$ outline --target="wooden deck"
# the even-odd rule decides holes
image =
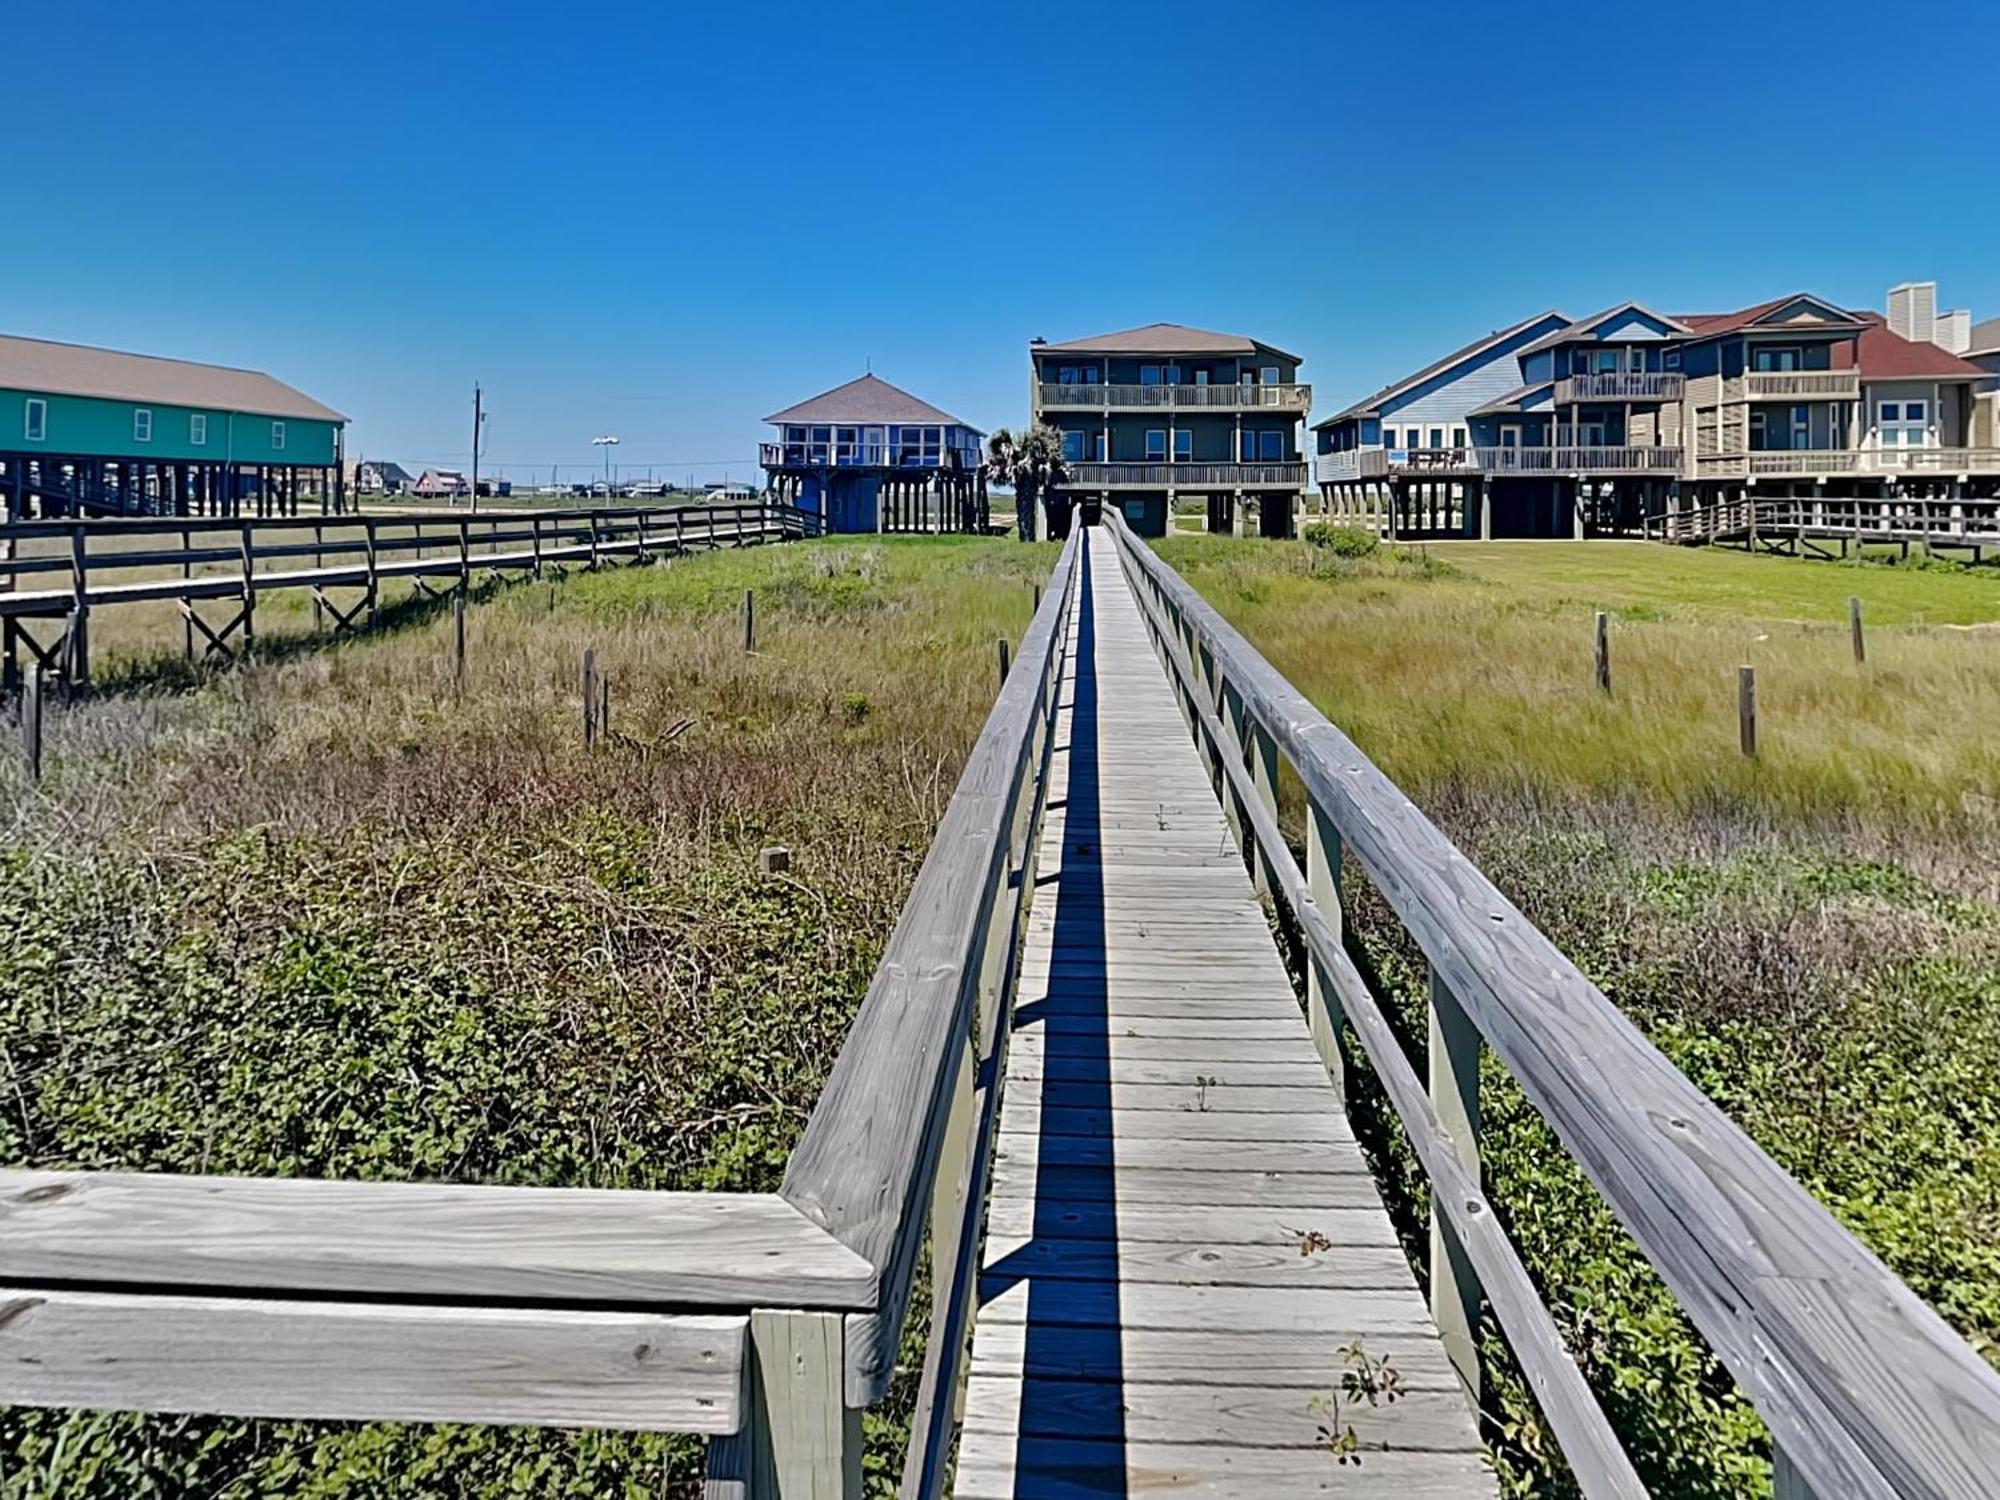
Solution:
[[[1164,1493],[1201,1496],[1396,1495],[1400,1500],[1494,1494],[1473,1419],[1316,1050],[1265,919],[1109,540],[1092,537],[1065,678],[1033,908],[1009,1052],[955,1493],[964,1500]],[[1400,1399],[1324,1404],[1362,1357],[1394,1368]],[[1352,1433],[1360,1463],[1338,1461],[1321,1428]]]

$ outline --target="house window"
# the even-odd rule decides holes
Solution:
[[[1452,434],[1452,448],[1462,450],[1467,446],[1467,435],[1465,427],[1454,427]]]
[[[1063,435],[1063,458],[1068,461],[1082,461],[1084,456],[1084,446],[1085,434],[1079,431],[1065,431]]]
[[[1147,460],[1162,461],[1166,457],[1166,433],[1164,429],[1148,429],[1145,433],[1145,456]]]
[[[1247,462],[1255,460],[1257,448],[1257,435],[1255,431],[1245,430],[1240,433],[1240,460]]]
[[[1275,385],[1279,383],[1279,371],[1277,366],[1266,366],[1261,368],[1260,375],[1261,383],[1265,385]]]
[[[152,413],[150,409],[135,408],[133,412],[133,441],[138,442],[150,442],[152,438]]]
[[[1420,429],[1412,427],[1406,430],[1406,436],[1405,447],[1413,449],[1421,447],[1421,433]]]
[[[1920,400],[1908,402],[1883,402],[1878,404],[1878,425],[1881,447],[1921,447],[1927,445],[1928,435],[1926,422],[1928,403]]]
[[[1260,433],[1259,458],[1266,461],[1281,461],[1284,457],[1285,434],[1281,431],[1267,431]]]
[[[1173,446],[1175,460],[1181,462],[1192,460],[1192,430],[1183,428],[1175,430]]]
[[[46,440],[47,415],[47,401],[40,398],[27,398],[25,406],[24,431],[25,440],[33,442],[41,442]]]
[[[1800,351],[1795,348],[1759,348],[1753,351],[1752,370],[1758,372],[1791,372],[1801,369]]]
[[[207,415],[203,413],[190,414],[189,425],[189,442],[191,446],[205,446],[207,436]]]
[[[1067,386],[1077,384],[1077,370],[1073,367],[1065,366],[1058,369],[1058,384]]]
[[[1614,349],[1595,351],[1595,373],[1616,373],[1619,368],[1619,353]]]
[[[271,426],[271,448],[275,451],[281,451],[285,448],[286,436],[286,424],[281,421],[272,421]]]
[[[1681,352],[1677,350],[1668,350],[1662,353],[1662,369],[1669,371],[1678,371],[1681,366]]]
[[[1140,366],[1140,385],[1151,386],[1161,384],[1161,366],[1154,364]]]
[[[1441,449],[1444,445],[1444,428],[1431,428],[1429,436],[1429,446],[1434,449]]]

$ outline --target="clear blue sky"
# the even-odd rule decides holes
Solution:
[[[1578,315],[1630,295],[1675,312],[1723,309],[1798,288],[1874,308],[1895,280],[1937,278],[1942,304],[2000,316],[2000,128],[1994,124],[2000,5],[1849,3],[1430,5],[1123,3],[994,6],[722,5],[192,4],[169,7],[71,1],[11,8],[0,107],[0,330],[263,367],[353,415],[349,451],[417,464],[465,461],[473,380],[489,393],[488,468],[591,464],[594,433],[617,432],[620,463],[709,478],[750,473],[764,413],[872,368],[984,428],[1025,417],[1026,345],[1162,319],[1246,332],[1302,354],[1324,412],[1475,334],[1553,304]]]

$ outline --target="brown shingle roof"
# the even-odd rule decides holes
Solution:
[[[928,424],[932,423],[956,425],[983,436],[982,431],[870,374],[865,375],[766,417],[766,423]]]
[[[1833,311],[1842,311],[1837,306],[1809,293],[1795,292],[1738,311],[1718,314],[1678,314],[1676,320],[1689,328],[1693,337],[1703,339],[1749,326],[1782,307],[1801,300],[1817,303]],[[1862,319],[1847,313],[1848,320],[1858,322]]]
[[[306,420],[345,422],[345,416],[261,372],[16,336],[0,335],[0,387],[40,393],[143,402]]]
[[[1864,381],[1912,378],[1945,379],[1984,379],[1989,372],[1933,343],[1907,340],[1889,329],[1882,314],[1867,312],[1858,315],[1869,323],[1859,337],[1860,372]],[[1836,367],[1847,368],[1846,345],[1836,346],[1833,362]]]
[[[1038,352],[1121,354],[1242,354],[1268,350],[1289,359],[1297,358],[1286,351],[1243,335],[1199,329],[1166,321],[1130,329],[1059,343],[1036,346]]]

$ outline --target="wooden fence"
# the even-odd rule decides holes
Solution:
[[[1308,956],[1308,1020],[1330,1071],[1344,1072],[1343,1024],[1356,1036],[1432,1186],[1431,1307],[1448,1344],[1471,1334],[1481,1302],[1491,1306],[1568,1462],[1588,1496],[1644,1494],[1485,1194],[1478,1158],[1478,1059],[1490,1047],[1613,1210],[1775,1434],[1781,1500],[1989,1496],[2000,1469],[2000,1376],[1660,1053],[1614,1005],[1472,865],[1383,773],[1112,513],[1107,521],[1258,883],[1295,916]],[[1408,930],[1430,964],[1429,1089],[1425,1088],[1343,945],[1338,883],[1346,851]],[[1276,819],[1281,761],[1295,770],[1306,796],[1304,871]]]
[[[1760,496],[1755,493],[1698,507],[1668,508],[1642,518],[1642,535],[1671,542],[1730,544],[1831,555],[1829,545],[1845,556],[1850,548],[1873,545],[1966,550],[1978,557],[1988,548],[2000,548],[2000,498],[1929,498],[1917,496]]]
[[[123,604],[174,600],[182,606],[186,655],[228,655],[254,640],[257,596],[278,589],[311,589],[315,620],[330,619],[335,633],[377,616],[382,582],[406,578],[424,593],[468,586],[474,569],[541,574],[545,568],[817,535],[821,523],[815,514],[768,502],[721,506],[500,512],[477,515],[436,511],[326,518],[173,518],[31,521],[0,528],[0,627],[7,688],[18,684],[23,653],[71,683],[88,682],[90,662],[88,626],[93,610]],[[217,623],[204,619],[195,607],[201,601],[222,601],[232,607]],[[22,555],[23,543],[61,544],[39,555]],[[37,635],[34,620],[57,626],[48,640]],[[359,595],[340,602],[328,591],[358,588]],[[60,587],[33,586],[50,575],[63,578]],[[158,575],[119,581],[135,571]],[[232,564],[229,572],[195,571]]]
[[[62,1171],[0,1171],[0,1402],[272,1417],[466,1421],[658,1429],[708,1434],[710,1497],[857,1496],[860,1488],[860,1410],[888,1392],[923,1246],[930,1243],[931,1326],[904,1492],[939,1494],[969,1330],[984,1182],[998,1110],[991,1052],[1004,1024],[1028,905],[1080,539],[1068,541],[945,813],[855,1021],[777,1194],[726,1194],[334,1182]]]

